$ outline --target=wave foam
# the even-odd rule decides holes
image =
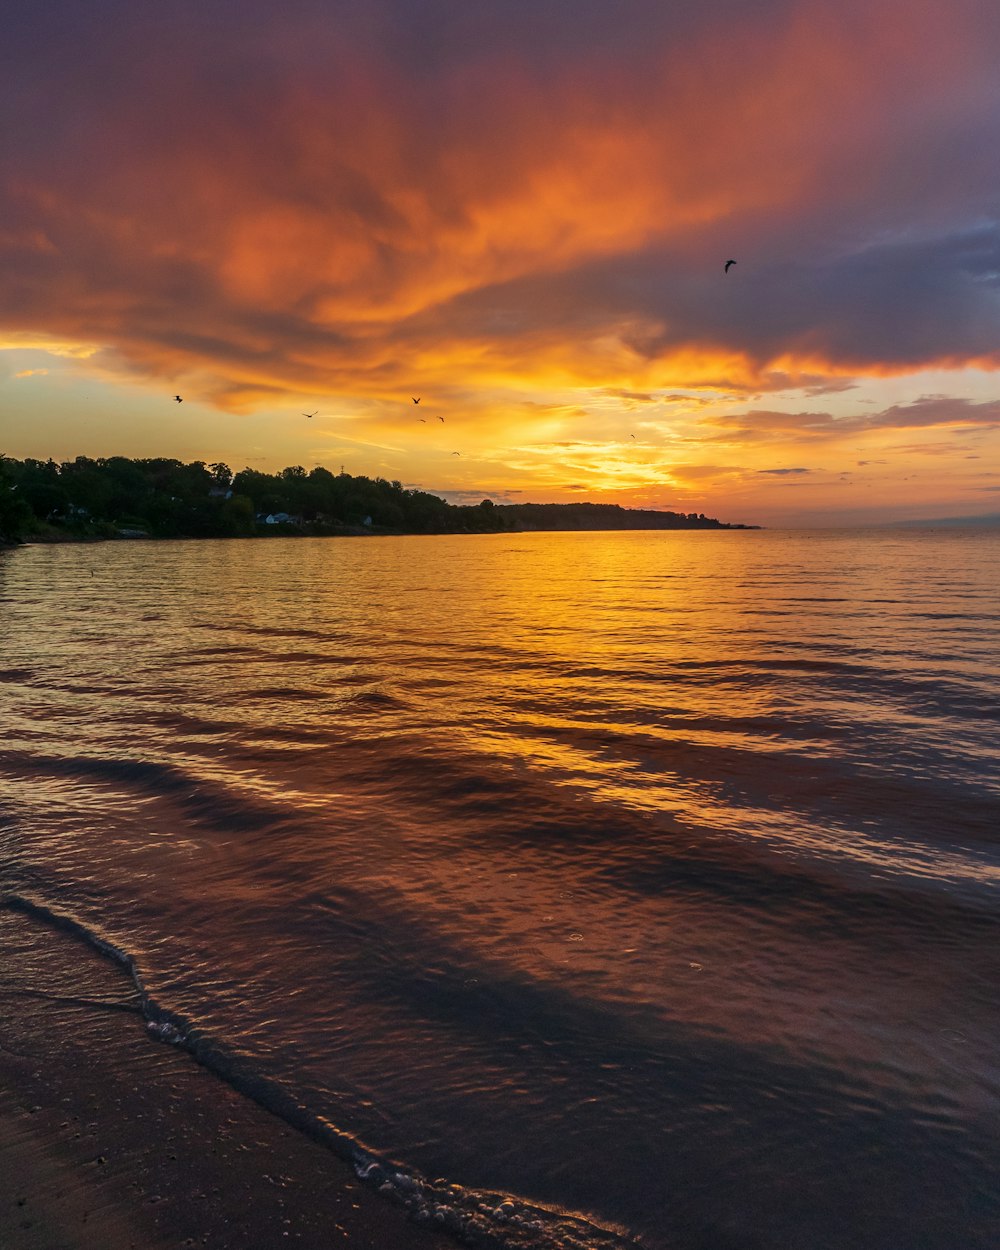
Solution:
[[[580,1215],[538,1206],[506,1193],[471,1189],[440,1178],[432,1181],[380,1155],[297,1101],[285,1088],[255,1071],[243,1058],[229,1054],[219,1043],[157,1004],[148,993],[132,955],[79,920],[26,895],[7,892],[0,901],[0,906],[20,911],[52,926],[75,935],[126,971],[137,988],[149,1037],[184,1049],[226,1083],[352,1163],[356,1175],[364,1183],[405,1207],[415,1222],[439,1229],[476,1250],[638,1250],[639,1243],[622,1231],[604,1226]]]

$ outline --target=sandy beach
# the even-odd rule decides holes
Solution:
[[[334,1246],[383,1250],[425,1250],[454,1243],[408,1221],[406,1212],[360,1183],[347,1163],[236,1092],[181,1051],[148,1037],[129,977],[71,936],[45,930],[26,915],[2,911],[0,931],[7,956],[0,981],[0,1241],[4,1250],[130,1250],[207,1245],[219,1250],[295,1246],[310,1250]]]

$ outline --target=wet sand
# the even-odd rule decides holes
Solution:
[[[71,935],[50,931],[23,914],[0,909],[0,942],[5,955],[0,975],[0,1246],[5,1250],[123,1250],[210,1246],[222,1250],[261,1250],[292,1246],[307,1250],[341,1246],[351,1250],[445,1250],[456,1243],[408,1220],[406,1211],[359,1183],[350,1165],[226,1085],[185,1052],[149,1038],[129,977]]]

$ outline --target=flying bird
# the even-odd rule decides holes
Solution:
[[[636,436],[634,434],[630,434],[630,438],[634,440]]]
[[[420,397],[411,397],[414,404],[417,405],[420,403]]]
[[[426,419],[422,418],[419,418],[420,423],[426,423]]]
[[[180,395],[174,395],[174,400],[179,403],[183,402],[182,397],[178,396]]]
[[[443,423],[445,419],[441,416],[439,415],[437,419]]]
[[[454,456],[459,456],[462,454],[461,453],[457,451],[453,451],[451,454]]]
[[[725,262],[724,268],[724,272],[728,273],[730,267],[737,263],[734,259],[730,259]]]
[[[317,409],[315,413],[303,413],[302,415],[309,419],[311,419],[319,414]]]

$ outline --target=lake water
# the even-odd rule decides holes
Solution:
[[[998,1010],[1000,975],[1000,531],[888,530],[513,535],[38,546],[0,553],[0,870],[5,897],[51,923],[78,926],[113,957],[129,961],[146,994],[151,1046],[179,1042],[241,1089],[356,1159],[360,1174],[411,1203],[416,1214],[496,1246],[588,1248],[640,1242],[651,1250],[993,1250],[1000,1244]]]

